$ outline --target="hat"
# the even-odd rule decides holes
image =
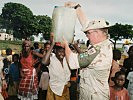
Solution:
[[[61,46],[61,43],[59,42],[55,42],[55,46]]]
[[[95,19],[97,20],[93,20],[86,23],[86,24],[82,29],[83,32],[85,32],[89,30],[94,29],[106,28],[111,27],[107,24],[109,23],[103,19]]]

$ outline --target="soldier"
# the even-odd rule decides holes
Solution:
[[[108,80],[111,66],[112,62],[112,46],[108,36],[108,29],[109,25],[107,23],[104,19],[89,21],[88,21],[79,4],[71,2],[67,2],[66,4],[65,2],[65,6],[75,8],[78,16],[78,18],[83,28],[83,32],[85,33],[87,38],[90,40],[90,44],[87,49],[86,52],[78,54],[78,55],[73,53],[70,49],[66,40],[64,40],[64,44],[66,56],[71,69],[75,69],[80,67],[81,68],[80,75],[80,100],[109,100],[109,89]]]

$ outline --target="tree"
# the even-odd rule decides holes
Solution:
[[[42,42],[44,38],[42,37],[40,37],[40,41]]]
[[[33,33],[32,32],[33,16],[33,14],[31,10],[25,6],[21,4],[17,3],[13,3],[9,2],[11,3],[6,3],[2,9],[2,13],[1,16],[4,20],[3,23],[3,27],[8,30],[12,30],[13,32],[14,37],[20,38],[21,39],[26,37],[30,37]]]
[[[34,41],[35,40],[33,35],[32,37],[31,35],[30,40],[30,41]]]
[[[37,15],[39,16],[34,16],[34,23],[32,27],[33,27],[34,34],[39,35],[37,34],[42,33],[44,38],[44,39],[48,40],[50,38],[50,34],[52,26],[52,19],[46,15],[47,16],[41,15]]]
[[[133,26],[131,25],[126,25],[128,24],[124,25],[116,23],[115,25],[110,27],[109,29],[109,33],[112,40],[113,39],[114,40],[113,45],[114,43],[114,48],[116,48],[116,41],[119,40],[126,38],[127,40],[128,38],[132,39],[133,35],[133,29],[132,31]]]

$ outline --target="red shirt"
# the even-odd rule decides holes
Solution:
[[[130,100],[129,97],[128,91],[124,88],[121,90],[115,90],[113,86],[111,87],[110,88],[110,100]]]

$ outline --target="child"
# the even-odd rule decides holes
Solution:
[[[124,60],[123,67],[125,68],[126,72],[126,78],[128,74],[128,73],[132,71],[133,71],[133,47],[132,45],[129,49],[128,53],[129,57]],[[125,86],[127,89],[128,84],[128,80],[126,80]]]
[[[9,96],[10,100],[17,100],[17,92],[19,81],[20,75],[19,71],[20,73],[19,66],[20,66],[19,59],[19,55],[18,54],[14,54],[12,58],[13,59],[13,63],[11,65],[9,69],[9,86],[8,93],[10,97]]]
[[[7,48],[6,50],[6,54],[3,60],[4,66],[3,65],[3,70],[7,84],[9,81],[9,68],[12,62],[12,49],[11,48]]]
[[[110,87],[110,100],[129,100],[129,97],[128,92],[123,86],[125,82],[125,73],[121,71],[119,71],[115,73],[115,78],[114,76],[113,80],[115,84],[115,85]]]
[[[50,78],[49,85],[47,93],[47,99],[45,100],[70,100],[69,91],[69,85],[70,85],[68,81],[70,80],[70,71],[68,67],[68,65],[65,58],[65,52],[64,48],[63,48],[60,46],[59,45],[55,47],[55,55],[53,54],[52,56],[51,53],[54,46],[54,44],[53,42],[50,48],[42,60],[42,62],[45,66],[50,65],[48,66]]]
[[[117,49],[114,49],[113,51],[113,55],[112,66],[110,72],[109,82],[109,86],[113,86],[114,84],[114,82],[110,79],[113,77],[114,77],[116,72],[120,71],[121,68],[120,67],[119,63],[116,61],[119,61],[121,58],[121,51]]]
[[[130,100],[133,100],[133,71],[131,71],[131,73],[130,71],[127,77],[127,78],[129,81],[127,90],[128,90],[130,98]]]
[[[38,72],[39,82],[39,100],[46,100],[47,92],[49,81],[49,74],[48,67],[42,64],[41,63],[39,74]],[[50,47],[50,43],[48,42],[47,41],[44,45],[44,49],[42,53],[43,54],[45,55],[46,54]]]

